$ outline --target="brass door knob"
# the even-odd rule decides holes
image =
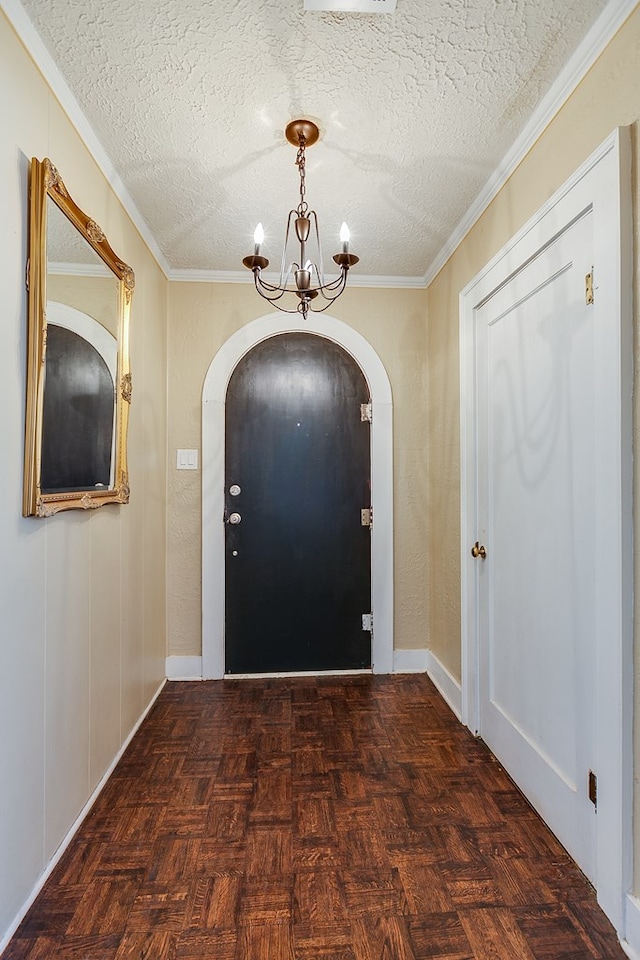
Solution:
[[[487,554],[484,545],[481,546],[477,540],[474,545],[471,549],[471,554],[473,558],[481,557],[483,560],[486,559]]]

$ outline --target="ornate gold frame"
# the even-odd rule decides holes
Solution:
[[[33,157],[31,164],[30,188],[29,258],[27,267],[28,313],[27,379],[23,516],[46,517],[67,509],[94,509],[109,503],[127,503],[129,499],[129,485],[126,448],[131,389],[131,377],[129,361],[129,311],[135,283],[133,270],[115,255],[100,227],[79,208],[69,194],[55,166],[46,157],[42,162]],[[41,493],[41,464],[44,390],[47,332],[47,201],[50,197],[118,280],[118,345],[115,412],[115,460],[112,487],[69,492]]]

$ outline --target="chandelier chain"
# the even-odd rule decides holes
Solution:
[[[300,179],[300,202],[297,213],[301,216],[305,216],[308,210],[308,205],[305,199],[306,189],[306,159],[305,155],[306,139],[302,133],[299,137],[299,149],[298,149],[295,162],[298,168]]]

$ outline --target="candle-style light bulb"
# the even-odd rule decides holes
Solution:
[[[340,231],[340,239],[343,244],[343,253],[349,253],[349,248],[350,232],[346,222],[343,222]]]
[[[260,252],[260,247],[264,239],[264,231],[261,223],[258,223],[255,229],[254,234],[254,256],[259,256]]]

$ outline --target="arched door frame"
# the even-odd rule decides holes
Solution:
[[[252,348],[269,337],[288,332],[307,332],[332,340],[351,354],[362,370],[370,389],[372,408],[371,444],[371,491],[374,522],[372,528],[372,610],[374,617],[372,644],[372,668],[374,673],[391,673],[393,666],[393,482],[392,399],[390,383],[382,362],[370,344],[352,328],[333,317],[309,315],[303,327],[298,316],[277,313],[264,316],[242,327],[225,342],[211,362],[204,381],[202,404],[202,674],[204,679],[218,679],[224,676],[224,639],[225,565],[223,516],[224,500],[225,403],[229,379],[238,362]]]

